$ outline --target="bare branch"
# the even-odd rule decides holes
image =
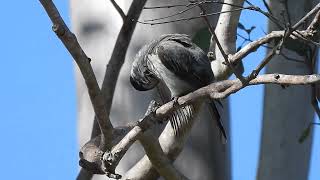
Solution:
[[[188,11],[193,9],[194,8],[198,6],[196,5],[189,5],[191,6],[187,6],[187,8],[183,10],[173,14],[159,18],[151,19],[144,20],[144,22],[153,21],[165,19],[179,15],[184,13]]]
[[[114,147],[110,153],[106,152],[102,158],[113,166],[117,166],[118,163],[122,158],[125,153],[134,142],[139,139],[144,148],[147,155],[153,165],[157,170],[160,174],[162,176],[166,179],[174,180],[187,179],[186,177],[181,174],[172,166],[171,162],[165,154],[162,149],[157,138],[153,136],[150,132],[142,133],[147,130],[152,126],[156,124],[157,121],[162,121],[162,119],[157,119],[154,117],[156,109],[160,106],[154,101],[151,101],[145,116],[142,120],[138,122],[136,126],[116,145]]]
[[[111,148],[111,140],[112,132],[113,128],[108,115],[106,111],[105,102],[103,98],[94,73],[92,68],[90,64],[90,60],[80,46],[75,35],[70,31],[61,17],[52,0],[39,0],[45,9],[53,24],[53,30],[68,50],[76,62],[85,80],[92,105],[95,113],[97,117],[99,126],[102,133],[100,148],[104,151]]]
[[[102,92],[102,99],[105,99],[106,103],[106,112],[107,116],[109,116],[113,98],[115,88],[119,73],[122,66],[124,62],[127,50],[134,30],[137,23],[131,20],[133,19],[137,19],[140,15],[146,0],[134,0],[131,5],[128,12],[127,17],[123,23],[115,45],[114,50],[108,63],[105,74],[101,90]],[[92,134],[91,138],[97,137],[96,130],[97,126],[93,126]],[[96,116],[94,122],[97,120]]]
[[[305,31],[299,31],[294,29],[298,28],[302,21],[301,20],[293,26],[291,30],[289,30],[293,33],[288,33],[288,38],[292,39],[293,40],[297,40],[299,39],[318,46],[320,44],[312,40],[316,40],[318,41],[319,32],[320,20],[320,2],[311,12],[313,12],[313,13],[308,13],[305,17],[304,15],[303,19],[306,19],[315,13],[313,11],[314,11],[314,9],[318,10],[316,15],[313,20]],[[274,31],[257,40],[251,42],[244,47],[239,51],[233,55],[229,55],[229,61],[233,63],[239,61],[245,57],[252,52],[257,51],[255,50],[264,44],[269,43],[273,40],[277,40],[283,38],[285,34],[285,31]]]
[[[300,25],[301,25],[311,16],[316,13],[318,13],[318,12],[320,9],[320,3],[319,3],[310,11],[302,18],[292,27],[295,31]]]
[[[220,1],[208,0],[204,0],[206,1],[197,2],[191,1],[190,0],[188,4],[180,4],[170,5],[156,6],[148,7],[144,7],[144,9],[157,9],[168,8],[183,7],[187,7],[192,5],[207,4],[224,4],[240,8],[243,6],[234,5],[236,4],[227,3]]]
[[[251,42],[245,46],[240,50],[236,53],[230,56],[229,57],[231,62],[233,63],[242,59],[248,55],[249,54],[253,52],[262,45],[270,42],[273,40],[282,38],[284,35],[284,31],[274,31],[257,40]]]
[[[213,42],[217,44],[209,46],[218,46],[215,49],[216,60],[211,62],[211,66],[216,79],[219,80],[227,79],[231,73],[235,73],[238,78],[243,81],[242,75],[236,71],[229,59],[227,54],[232,54],[236,52],[236,40],[237,28],[239,21],[241,10],[233,13],[220,14],[218,22],[215,31],[216,35],[212,35]],[[244,0],[227,0],[226,3],[232,4],[240,6],[243,6]],[[227,5],[223,5],[221,11],[228,11],[233,12],[237,7]]]
[[[121,8],[115,1],[116,0],[110,0],[113,5],[118,12],[121,17],[123,21],[124,22],[126,18],[126,16],[122,9]]]
[[[219,50],[223,57],[226,64],[236,76],[237,78],[243,81],[244,81],[244,79],[241,74],[237,71],[236,72],[234,65],[230,63],[227,55],[225,51],[224,51],[222,46],[216,34],[214,29],[210,23],[208,18],[206,17],[208,16],[205,16],[203,17],[209,28],[209,30],[211,34],[214,41],[218,47]],[[200,3],[199,6],[203,14],[206,14],[206,11]]]
[[[210,13],[197,16],[190,17],[186,18],[181,18],[172,20],[157,22],[153,22],[137,21],[137,22],[141,24],[152,25],[157,25],[171,23],[182,21],[187,21],[195,19],[203,18],[204,17],[217,15],[227,13],[239,11],[246,9],[248,9],[248,7],[240,7],[242,8],[238,8],[231,11],[225,11]]]
[[[278,48],[278,46],[275,46],[266,56],[263,60],[258,66],[257,68],[252,71],[248,78],[251,79],[257,76],[263,68],[264,66],[265,68],[266,64],[270,62],[270,61],[274,56],[275,55]]]
[[[107,66],[101,90],[102,92],[102,98],[100,99],[105,99],[106,103],[106,114],[109,118],[115,87],[119,74],[121,68],[124,62],[127,50],[134,30],[137,23],[131,19],[138,19],[145,4],[147,0],[134,0],[129,8],[128,13],[124,21],[119,34],[112,54]],[[91,138],[92,139],[99,135],[97,128],[98,128],[97,123],[97,117],[95,116],[94,120],[94,124],[92,129]],[[115,167],[109,167],[109,171],[115,169]],[[79,173],[78,179],[83,179]],[[91,179],[92,175],[85,179]],[[81,169],[80,173],[86,170]],[[95,163],[101,163],[100,162]],[[81,173],[84,174],[86,173]]]
[[[102,86],[102,90],[103,96],[106,102],[107,115],[109,116],[116,84],[119,74],[121,68],[124,62],[127,50],[135,28],[137,22],[132,19],[138,19],[147,0],[134,0],[131,5],[128,12],[126,20],[124,21],[119,34],[112,54],[107,66]]]
[[[191,3],[187,4],[178,4],[170,5],[156,6],[145,7],[142,9],[151,10],[156,9],[171,8],[182,7],[186,7]]]
[[[266,8],[271,15],[273,14],[271,10],[271,9],[266,1],[267,0],[263,0],[263,3]]]
[[[140,141],[146,152],[146,154],[153,165],[160,175],[166,179],[171,180],[186,180],[189,179],[182,174],[176,169],[173,167],[172,162],[163,151],[163,150],[159,142],[158,138],[154,137],[154,135],[150,133],[144,133],[141,138],[139,138]],[[154,142],[150,144],[150,142]]]

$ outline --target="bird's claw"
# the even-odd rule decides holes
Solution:
[[[120,179],[123,177],[119,174],[117,174],[114,172],[114,168],[112,168],[112,164],[114,159],[114,155],[110,152],[108,151],[104,153],[101,159],[102,163],[102,168],[106,176],[110,177],[109,178],[116,179]]]
[[[178,105],[178,98],[180,97],[172,97],[172,99],[171,99],[173,102],[174,106],[177,105]]]
[[[150,102],[147,110],[145,114],[146,116],[152,113],[156,113],[156,111],[161,105],[157,102],[155,100],[151,100],[151,102]]]

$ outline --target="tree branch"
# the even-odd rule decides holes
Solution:
[[[228,66],[232,73],[234,73],[237,78],[244,81],[244,79],[242,75],[237,71],[236,71],[234,66],[229,61],[228,57],[221,44],[216,34],[214,29],[211,24],[207,16],[205,16],[203,17],[205,21],[208,26],[208,27],[213,39],[213,42],[215,42],[217,46],[219,51],[223,58],[226,65]],[[204,7],[200,4],[199,5],[199,6],[202,12],[202,14],[206,14],[206,11]],[[234,6],[230,6],[229,4],[224,4],[222,8],[223,10],[224,6],[226,6],[231,7],[230,11],[233,11]],[[221,14],[219,18],[223,17],[225,17]],[[230,14],[226,14],[226,16],[230,16]],[[237,14],[239,16],[238,19],[240,16],[240,14],[241,13]],[[230,9],[226,10],[227,11]],[[232,29],[231,30],[232,32]]]
[[[236,36],[237,28],[239,21],[241,11],[238,11],[231,13],[237,7],[224,4],[221,11],[232,11],[229,13],[221,14],[218,21],[217,26],[215,30],[216,36],[211,36],[214,38],[212,42],[216,43],[217,48],[215,48],[215,53],[216,59],[211,62],[211,66],[214,73],[216,79],[219,80],[227,79],[230,75],[230,71],[236,74],[236,70],[233,68],[232,63],[228,65],[229,59],[228,58],[228,54],[232,54],[236,52]],[[244,0],[227,0],[223,2],[239,6],[243,6]],[[237,76],[240,80],[243,77],[237,73]],[[222,48],[225,51],[221,51]],[[227,61],[227,64],[223,63]],[[222,43],[220,44],[216,42]],[[224,60],[227,58],[228,60]]]
[[[112,103],[113,99],[114,92],[119,74],[121,68],[124,62],[127,50],[130,42],[137,22],[132,20],[138,19],[141,13],[146,2],[146,0],[134,0],[131,5],[128,12],[127,17],[123,23],[119,34],[112,54],[107,66],[103,82],[102,87],[103,96],[106,102],[107,115],[109,116]]]
[[[154,101],[151,101],[145,116],[142,120],[138,121],[136,126],[116,145],[114,147],[110,153],[105,153],[102,158],[113,166],[117,166],[117,165],[131,145],[137,140],[139,139],[150,161],[160,174],[162,176],[166,179],[174,180],[187,179],[187,178],[178,172],[173,166],[168,158],[163,151],[158,140],[150,131],[146,132],[151,126],[155,125],[157,121],[162,121],[162,119],[157,119],[154,117],[156,109],[160,106]]]
[[[85,53],[79,44],[76,37],[69,29],[61,17],[59,13],[52,0],[40,0],[41,3],[51,20],[53,24],[53,30],[68,50],[74,59],[78,66],[85,80],[85,81],[93,108],[95,113],[97,117],[98,122],[102,135],[100,144],[100,148],[104,151],[111,148],[111,139],[113,127],[110,121],[106,110],[105,103],[104,99],[102,98],[102,94],[99,87],[93,70],[90,64],[90,60]]]
[[[314,40],[318,41],[320,22],[320,2],[312,11],[301,19],[305,19],[303,21],[301,20],[293,26],[291,31],[292,31],[291,35],[289,34],[288,38],[293,40],[297,40],[299,39],[308,42],[313,41],[312,44],[316,43],[312,40]],[[264,44],[269,43],[274,40],[278,40],[284,37],[285,33],[285,31],[272,31],[272,32],[261,38],[257,40],[253,41],[249,43],[236,53],[232,55],[229,55],[229,60],[233,63],[237,62],[241,60],[249,54],[253,52],[258,48]],[[313,20],[305,31],[301,31],[295,30],[299,25],[309,17],[315,13],[314,10],[317,10],[317,13]]]
[[[102,86],[101,90],[102,92],[102,98],[100,99],[105,99],[106,105],[105,110],[106,108],[106,115],[109,117],[115,89],[120,70],[124,62],[127,50],[132,37],[132,35],[136,25],[136,22],[132,19],[138,19],[145,4],[147,0],[134,0],[131,5],[125,18],[124,19],[122,13],[122,9],[120,13],[116,6],[115,7],[118,11],[124,21],[119,34],[112,54],[107,66]],[[94,117],[94,122],[91,135],[91,139],[92,139],[99,135],[97,123],[97,116]],[[77,179],[83,179],[79,174]],[[86,171],[81,169],[80,173],[85,174],[83,171]],[[92,175],[88,177],[90,178],[85,178],[86,180],[91,179]],[[100,163],[100,160],[95,163],[98,164]],[[114,3],[111,1],[114,5]]]
[[[295,31],[296,30],[301,25],[305,22],[306,22],[307,19],[314,14],[319,12],[320,8],[320,3],[319,3],[310,11],[302,18],[292,27]]]
[[[147,132],[143,134],[142,135],[139,139],[145,151],[148,158],[159,174],[163,177],[168,180],[188,180],[188,178],[186,177],[177,170],[172,164],[173,163],[168,157],[163,150],[159,142],[158,138],[154,137],[154,135],[150,133]],[[149,142],[153,142],[152,144]]]
[[[116,0],[110,0],[113,5],[118,12],[121,17],[123,21],[124,22],[126,18],[126,16],[122,9],[120,7],[115,1]]]

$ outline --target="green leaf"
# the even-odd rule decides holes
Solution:
[[[242,30],[245,30],[246,32],[246,30],[245,26],[241,23],[239,21],[238,26],[238,28]]]
[[[309,125],[302,133],[299,139],[299,143],[303,143],[309,136],[311,131],[311,125]]]
[[[249,35],[252,31],[253,30],[257,27],[253,26],[251,28],[246,30],[246,31]]]

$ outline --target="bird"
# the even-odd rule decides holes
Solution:
[[[192,42],[188,35],[182,34],[165,34],[145,45],[141,48],[134,58],[131,69],[130,76],[130,82],[135,89],[139,91],[145,91],[153,89],[161,82],[166,85],[170,92],[171,98],[176,98],[182,96],[215,82],[215,78],[207,54],[202,49]],[[196,103],[194,104],[185,106],[173,112],[169,119],[176,135],[184,133],[186,129],[191,127],[193,123],[193,120],[200,109],[199,106],[204,103]],[[219,130],[221,141],[225,144],[227,140],[227,136],[225,130],[215,103],[212,99],[206,104],[209,104],[210,113],[216,124]]]

